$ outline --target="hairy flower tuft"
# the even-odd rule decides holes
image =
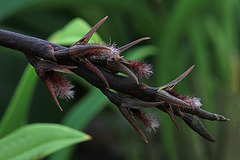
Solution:
[[[202,99],[195,97],[191,97],[187,96],[184,101],[188,103],[195,109],[196,108],[200,108],[202,104],[201,104],[200,100]]]
[[[126,65],[135,72],[139,79],[140,77],[140,79],[144,78],[148,79],[153,73],[152,69],[152,65],[145,63],[143,63],[139,61],[128,61],[128,63]]]
[[[148,114],[147,116],[147,114],[143,112],[138,109],[130,109],[130,112],[133,117],[145,126],[145,127],[148,132],[154,131],[155,132],[157,128],[159,128],[160,125],[157,119],[153,114]]]
[[[112,44],[108,43],[103,44],[107,47],[109,47],[110,51],[111,52],[108,52],[107,56],[106,54],[107,58],[114,58],[119,56],[120,52],[116,46],[118,45],[115,43]]]
[[[74,92],[75,91],[71,90],[74,86],[75,85],[72,85],[70,81],[67,80],[65,76],[60,75],[54,72],[51,72],[48,76],[48,80],[47,80],[51,85],[57,97],[58,96],[59,98],[63,98],[70,99],[74,98]]]
[[[175,91],[168,91],[169,93],[180,99],[189,104],[192,108],[197,109],[195,108],[200,108],[202,104],[201,105],[201,101],[200,103],[201,99],[197,97],[183,96],[179,94],[174,92]]]

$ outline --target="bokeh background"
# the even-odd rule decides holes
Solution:
[[[240,158],[240,64],[239,41],[240,34],[239,30],[240,24],[240,4],[239,0],[141,0],[5,0],[0,0],[0,28],[45,39],[77,17],[82,18],[92,26],[105,16],[110,16],[98,31],[104,42],[115,42],[120,46],[145,36],[150,36],[152,39],[142,43],[125,53],[138,52],[149,54],[143,61],[153,64],[154,74],[146,83],[151,86],[160,86],[174,79],[194,64],[196,65],[192,73],[179,84],[175,90],[184,95],[194,95],[201,98],[203,104],[202,108],[208,111],[218,113],[230,118],[231,122],[213,122],[202,120],[209,130],[217,139],[216,143],[208,142],[190,129],[177,117],[180,128],[178,133],[169,117],[165,114],[153,109],[152,111],[158,118],[161,124],[156,133],[146,133],[150,143],[145,143],[137,133],[122,116],[114,105],[110,104],[98,90],[94,89],[81,80],[70,76],[75,86],[76,98],[69,101],[60,101],[64,112],[58,110],[42,82],[38,81],[29,109],[28,123],[61,123],[81,130],[92,136],[93,140],[78,144],[71,151],[61,151],[54,155],[46,158],[48,160],[76,160],[80,159],[129,160],[155,160],[159,159],[166,160],[184,159],[207,160],[213,159],[224,160],[234,160]],[[22,53],[1,47],[0,48],[0,116],[2,116],[11,99],[28,62]],[[79,116],[80,122],[75,118],[70,121],[73,112],[78,113],[75,117]]]

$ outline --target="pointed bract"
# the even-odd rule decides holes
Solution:
[[[118,47],[119,53],[120,53],[133,46],[141,42],[141,41],[150,39],[150,37],[143,37],[145,38],[141,38],[132,42],[125,45],[119,48]]]
[[[167,103],[172,104],[179,106],[188,107],[186,108],[191,108],[190,104],[189,104],[186,102],[180,99],[173,95],[172,95],[168,92],[164,90],[159,90],[158,88],[157,95],[157,99],[161,101],[163,101]]]
[[[194,64],[192,67],[191,67],[181,75],[177,78],[169,83],[160,87],[159,86],[159,90],[171,90],[184,78],[190,73],[195,66]]]
[[[84,64],[83,62],[83,64],[97,75],[104,83],[108,89],[110,89],[109,85],[106,79],[99,69],[90,62],[91,61],[86,60]]]
[[[166,111],[167,113],[173,122],[177,130],[179,131],[179,127],[175,118],[175,117],[171,104],[167,104],[165,105]]]
[[[96,31],[103,23],[108,17],[107,15],[106,17],[105,17],[94,26],[85,36],[71,46],[70,48],[76,45],[83,45],[87,44],[90,39],[92,36]]]
[[[130,114],[128,110],[125,106],[122,106],[118,107],[123,116],[124,116],[129,123],[133,126],[143,139],[146,143],[148,143],[147,139],[145,135],[137,124],[133,119]]]
[[[139,83],[139,82],[136,76],[128,67],[121,63],[115,60],[109,60],[107,63],[107,68],[111,71],[117,73],[119,72],[127,75],[135,80],[138,85]]]
[[[77,68],[76,66],[72,66],[60,65],[54,62],[47,60],[43,60],[39,58],[35,57],[27,57],[33,61],[31,61],[34,67],[37,74],[42,80],[46,86],[50,93],[54,101],[60,110],[63,111],[57,99],[57,95],[60,98],[65,98],[69,99],[73,98],[74,94],[74,91],[71,90],[74,86],[63,76],[56,73],[54,72],[57,71],[68,71],[68,69],[73,69]]]

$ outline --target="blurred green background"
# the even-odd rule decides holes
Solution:
[[[227,123],[202,121],[217,139],[216,143],[208,142],[190,129],[177,117],[180,128],[178,133],[169,117],[157,110],[150,110],[157,115],[161,125],[156,133],[147,133],[149,144],[145,143],[137,133],[122,116],[115,107],[109,103],[99,91],[93,88],[80,79],[73,76],[68,77],[74,82],[76,94],[75,99],[69,101],[61,100],[60,102],[65,112],[59,111],[43,83],[39,80],[33,94],[27,119],[28,123],[61,123],[79,129],[92,136],[93,140],[82,143],[71,149],[63,150],[45,159],[52,160],[76,160],[80,159],[129,160],[161,159],[165,160],[185,159],[208,160],[217,159],[222,160],[229,159],[234,160],[240,157],[240,74],[240,55],[239,51],[240,43],[240,34],[239,30],[240,24],[240,0],[234,0],[149,0],[24,0],[0,0],[0,28],[28,35],[46,39],[55,32],[61,29],[76,17],[82,18],[92,26],[104,17],[109,16],[108,20],[99,28],[98,33],[105,42],[115,42],[120,46],[145,36],[150,36],[151,40],[141,43],[123,54],[131,57],[131,53],[140,52],[146,54],[144,61],[153,64],[154,74],[146,83],[151,86],[160,86],[174,79],[194,64],[196,65],[192,73],[179,84],[175,90],[184,95],[194,95],[201,98],[203,104],[202,108],[208,111],[222,114],[232,120]],[[0,47],[0,118],[3,115],[14,93],[20,79],[28,63],[24,55],[16,51]]]

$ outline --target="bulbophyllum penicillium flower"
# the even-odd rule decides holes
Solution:
[[[148,79],[153,73],[151,65],[144,62],[138,61],[128,60],[121,56],[122,52],[144,40],[151,39],[148,37],[141,38],[121,47],[117,47],[115,43],[111,45],[103,43],[88,44],[89,40],[96,31],[107,18],[106,16],[92,28],[85,36],[75,43],[69,48],[61,46],[33,37],[26,36],[8,31],[0,30],[0,45],[18,50],[24,53],[27,59],[35,69],[36,73],[42,80],[48,89],[57,106],[62,109],[56,97],[71,99],[74,95],[73,86],[67,78],[57,72],[76,74],[84,79],[91,84],[99,89],[110,101],[116,105],[121,113],[136,130],[147,143],[146,137],[136,121],[140,122],[148,131],[154,131],[159,127],[159,123],[156,117],[152,113],[148,114],[144,113],[143,109],[155,107],[160,110],[167,113],[179,131],[179,127],[174,116],[179,116],[187,125],[203,137],[212,142],[217,140],[208,132],[199,119],[200,118],[211,120],[215,120],[224,122],[230,120],[218,114],[208,112],[200,108],[201,106],[200,98],[188,96],[183,96],[173,91],[173,88],[185,77],[191,72],[194,66],[191,67],[176,79],[167,84],[160,87],[151,87],[139,81],[143,78]],[[115,74],[119,72],[124,74],[128,77]],[[112,90],[118,91],[113,92]]]

